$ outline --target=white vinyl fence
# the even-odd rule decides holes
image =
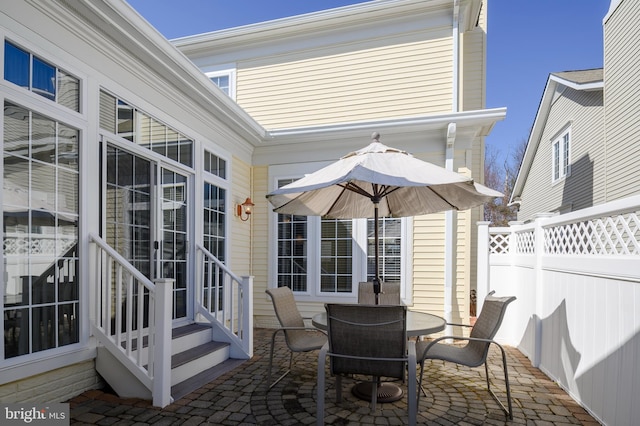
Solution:
[[[494,289],[498,295],[515,295],[518,299],[510,305],[497,340],[516,347],[530,359],[533,366],[537,367],[555,381],[602,423],[608,425],[637,425],[640,421],[640,195],[563,215],[540,215],[533,223],[511,225],[505,228],[490,228],[486,222],[479,223],[478,266],[478,305],[481,310],[482,296]]]

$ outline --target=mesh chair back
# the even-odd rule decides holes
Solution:
[[[516,300],[515,296],[503,297],[494,297],[491,292],[485,299],[482,306],[482,310],[477,320],[470,333],[470,337],[475,338],[479,338],[492,340],[499,329],[505,314],[506,308],[512,301]],[[490,342],[469,341],[467,348],[471,354],[473,354],[472,358],[476,361],[472,363],[479,366],[484,362],[488,353]]]
[[[287,344],[290,348],[296,348],[298,342],[306,338],[306,331],[302,329],[305,327],[304,321],[297,307],[293,293],[289,287],[279,287],[266,289],[266,293],[270,295],[276,315],[282,328],[289,327],[299,327],[301,330],[284,330],[285,339]]]
[[[405,371],[406,347],[407,343],[406,330],[406,307],[402,306],[335,304],[326,304],[329,342],[329,350],[331,354],[330,367],[332,374],[360,374],[381,377],[404,378]],[[401,359],[398,361],[390,361],[391,358]]]
[[[400,283],[394,282],[381,282],[381,292],[379,295],[379,305],[401,305],[400,287]],[[373,287],[373,282],[360,282],[358,289],[358,304],[375,305],[375,295]]]

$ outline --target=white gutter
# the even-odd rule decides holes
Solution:
[[[452,323],[453,301],[453,286],[455,275],[456,244],[454,244],[455,234],[455,225],[457,221],[457,214],[452,210],[445,211],[445,234],[444,291],[444,318],[447,323]],[[459,109],[459,53],[460,48],[459,31],[459,26],[460,0],[453,0],[453,10],[452,35],[453,51],[452,112],[457,113]],[[450,123],[447,134],[445,164],[445,169],[454,171],[454,167],[456,126],[455,123]],[[445,329],[445,335],[452,335],[452,326],[447,325]]]

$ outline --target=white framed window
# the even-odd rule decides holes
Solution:
[[[76,112],[80,112],[80,80],[74,76],[32,53],[5,39],[4,46],[4,80],[8,81]]]
[[[320,301],[353,301],[357,296],[358,282],[372,280],[375,268],[374,223],[373,219],[328,219],[315,216],[304,216],[274,213],[271,220],[270,263],[271,286],[289,286],[299,300]],[[411,268],[408,262],[411,240],[408,234],[410,219],[380,218],[378,226],[379,232],[379,275],[384,282],[401,282],[402,294],[410,294],[405,288],[410,279],[408,272]],[[281,166],[271,166],[272,189],[283,186],[304,176],[304,172],[295,174],[287,173],[308,168],[307,173],[323,167],[316,162],[307,165]]]
[[[236,73],[235,69],[227,69],[223,70],[206,72],[205,75],[224,92],[231,98],[235,100],[235,79]]]
[[[552,146],[552,183],[561,180],[570,175],[570,156],[571,134],[571,128],[569,127],[560,133],[560,134],[557,138],[553,139]]]

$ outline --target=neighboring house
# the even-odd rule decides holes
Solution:
[[[519,205],[518,221],[530,221],[539,213],[566,213],[640,193],[640,175],[637,164],[640,160],[640,109],[637,88],[640,83],[640,66],[635,59],[640,52],[638,34],[629,27],[640,15],[640,4],[630,1],[612,1],[608,15],[604,19],[604,68],[553,73],[549,76],[534,123],[510,201]]]
[[[6,3],[0,12],[2,74],[0,94],[3,105],[3,225],[2,300],[4,343],[0,352],[0,399],[4,402],[58,402],[107,382],[121,394],[151,398],[162,407],[197,384],[190,377],[209,377],[202,367],[252,356],[251,326],[276,323],[264,292],[268,286],[291,285],[305,314],[319,312],[328,301],[356,301],[356,284],[371,275],[370,230],[367,220],[335,221],[272,214],[264,195],[274,188],[368,144],[372,131],[382,132],[382,143],[408,150],[423,159],[480,179],[483,175],[484,139],[495,123],[505,117],[505,109],[485,110],[486,3],[481,0],[382,0],[177,40],[175,44],[195,62],[195,66],[123,1],[24,1]],[[384,279],[402,283],[403,300],[409,305],[462,321],[469,317],[469,293],[474,286],[476,229],[482,208],[472,211],[384,221]],[[182,331],[188,329],[200,336],[192,344],[207,348],[209,358],[194,359],[186,369],[170,371],[170,356],[188,348]],[[249,196],[256,203],[247,222],[236,216],[236,206]],[[208,323],[210,328],[193,328],[194,323]]]

